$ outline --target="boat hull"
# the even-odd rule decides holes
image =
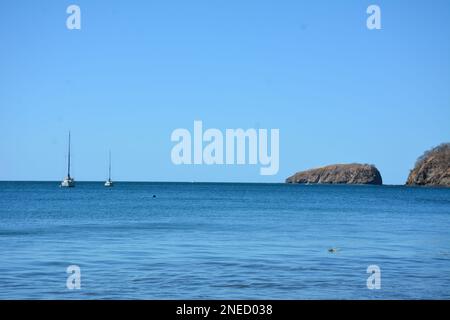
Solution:
[[[105,182],[104,186],[107,187],[113,187],[113,182],[109,180]]]
[[[66,178],[61,182],[60,187],[75,187],[75,183],[74,179],[70,178]]]

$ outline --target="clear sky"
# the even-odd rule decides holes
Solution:
[[[378,0],[305,1],[295,0],[112,1],[90,0],[56,1],[1,1],[0,11],[0,180],[61,180],[65,173],[67,131],[72,130],[73,154],[73,175],[76,180],[106,180],[108,148],[113,152],[113,179],[137,181],[176,181],[281,182],[294,172],[327,164],[356,162],[376,164],[386,184],[403,184],[418,155],[437,144],[450,141],[450,1]],[[280,170],[276,176],[259,176],[259,166],[174,166],[170,157],[172,131],[177,128],[192,129],[194,120],[202,120],[206,128],[280,128]],[[67,30],[66,25],[66,7],[75,3],[81,7],[81,30]],[[368,30],[366,9],[371,3],[381,6],[382,30]]]

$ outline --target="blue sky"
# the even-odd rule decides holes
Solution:
[[[17,1],[0,3],[0,180],[61,180],[65,173],[67,133],[71,129],[73,138],[73,175],[76,180],[104,180],[107,176],[107,154],[111,147],[113,155],[113,178],[117,180],[146,181],[195,181],[280,182],[296,171],[328,164],[356,162],[374,163],[380,170],[386,184],[403,184],[418,155],[431,147],[450,140],[450,1],[263,1]],[[174,166],[170,157],[172,131],[177,128],[192,129],[194,120],[202,120],[205,128],[280,128],[280,170],[276,176],[259,176],[259,166]],[[75,3],[81,7],[81,30],[67,30],[66,25],[66,7]],[[382,14],[382,30],[368,30],[366,8],[371,4],[379,4]]]

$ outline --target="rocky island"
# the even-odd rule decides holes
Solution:
[[[380,173],[374,165],[364,164],[355,164],[339,164],[329,165],[324,167],[312,169],[305,171],[299,172],[286,179],[286,183],[313,184],[359,184],[382,185],[382,178]]]
[[[411,170],[407,180],[406,185],[433,186],[443,186],[450,187],[450,143],[444,143],[424,153],[416,162],[413,170]]]

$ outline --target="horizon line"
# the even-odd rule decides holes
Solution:
[[[334,186],[338,185],[357,186],[408,186],[405,184],[384,184],[379,185],[365,184],[351,184],[341,183],[343,184],[335,183],[337,184],[329,183],[313,183],[309,184],[301,183],[272,182],[258,182],[226,181],[178,181],[144,180],[113,180],[114,183],[178,183],[193,184],[197,183],[210,184],[272,184],[295,185],[325,185]],[[4,180],[0,179],[0,182],[51,182],[60,183],[60,180]],[[107,180],[76,180],[76,183],[103,183]]]

